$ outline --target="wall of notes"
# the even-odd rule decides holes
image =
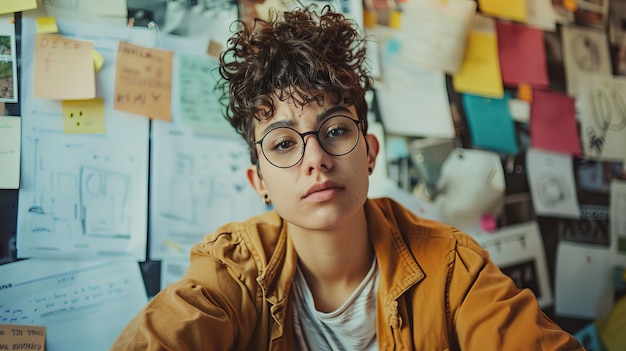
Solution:
[[[49,350],[64,349],[63,316],[72,315],[84,324],[94,322],[91,313],[105,313],[113,298],[141,304],[184,273],[190,247],[222,223],[244,219],[269,209],[247,183],[244,170],[249,164],[248,148],[222,117],[222,109],[215,91],[217,59],[235,20],[263,17],[270,8],[289,8],[297,5],[289,1],[215,0],[78,0],[70,1],[14,0],[0,4],[0,141],[0,324],[56,325],[47,331]],[[573,333],[592,320],[607,317],[616,298],[614,272],[626,264],[626,0],[394,0],[388,1],[310,0],[343,11],[371,39],[368,54],[376,89],[370,94],[370,130],[380,138],[382,146],[370,196],[391,196],[423,216],[453,224],[475,237],[516,284],[534,291],[543,309]],[[116,311],[98,340],[105,344],[137,310],[132,307]],[[74,340],[79,346],[90,342],[88,334]]]

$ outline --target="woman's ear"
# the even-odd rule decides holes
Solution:
[[[375,166],[377,154],[378,154],[380,146],[377,137],[373,134],[369,134],[365,136],[368,144],[368,169],[369,169],[373,170]]]
[[[263,198],[267,194],[267,190],[263,180],[261,176],[259,166],[257,165],[249,165],[246,171],[246,175],[249,182],[253,189]]]

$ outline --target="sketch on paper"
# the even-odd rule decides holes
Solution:
[[[562,36],[562,40],[566,78],[568,95],[575,96],[579,95],[580,81],[580,76],[587,74],[611,75],[612,71],[610,52],[607,41],[607,36],[605,32],[599,29],[571,26],[563,27]]]
[[[589,157],[612,160],[621,160],[626,159],[626,77],[601,77],[590,75],[581,79],[580,102],[580,108],[579,119],[581,123],[581,134],[585,155]]]
[[[247,182],[245,168],[250,165],[249,151],[240,136],[226,136],[208,133],[184,126],[153,121],[153,144],[151,161],[150,244],[151,259],[159,259],[187,257],[192,245],[200,241],[204,234],[211,233],[219,226],[232,221],[241,221],[267,210],[263,202]]]
[[[573,218],[580,218],[580,211],[576,189],[576,185],[574,177],[572,156],[553,152],[549,152],[534,148],[530,148],[527,152],[526,162],[527,164],[528,181],[531,192],[531,197],[536,214],[540,215]]]

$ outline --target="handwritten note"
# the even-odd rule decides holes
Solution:
[[[64,132],[68,134],[101,134],[105,133],[105,126],[104,103],[103,98],[95,98],[97,99],[81,100],[68,100],[62,101]]]
[[[34,326],[12,325],[0,325],[0,350],[45,350],[45,344],[46,326]]]
[[[222,106],[219,101],[220,97],[215,89],[217,82],[216,78],[218,63],[217,59],[210,58],[205,56],[196,55],[180,54],[178,62],[179,82],[179,90],[178,94],[179,102],[179,112],[182,123],[191,127],[204,129],[219,133],[229,134],[233,134],[234,130],[223,116]]]
[[[75,40],[58,35],[38,33],[35,40],[33,81],[34,89],[33,95],[37,98],[48,99],[89,99],[95,97],[95,73],[92,55],[93,42]]]
[[[19,188],[20,162],[21,127],[21,121],[20,117],[12,116],[0,116],[0,168],[3,172],[0,172],[0,189],[15,189]]]
[[[140,46],[121,41],[118,47],[115,80],[114,107],[115,109],[162,120],[171,120],[171,97],[173,52]]]

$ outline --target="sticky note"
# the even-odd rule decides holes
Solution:
[[[40,33],[58,33],[58,28],[55,17],[38,17],[36,21],[37,25],[37,31]]]
[[[95,98],[97,99],[79,100],[68,100],[62,101],[63,120],[64,132],[68,134],[101,134],[105,133],[105,126],[104,103],[102,98]]]

